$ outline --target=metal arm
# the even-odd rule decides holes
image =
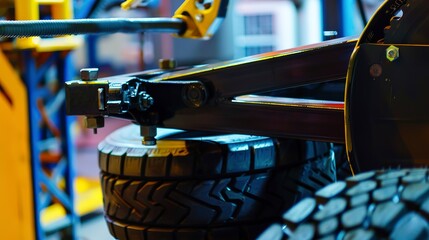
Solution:
[[[153,129],[158,126],[196,130],[230,132],[311,139],[338,142],[344,142],[343,102],[286,102],[271,98],[262,99],[237,97],[242,95],[259,93],[309,84],[345,79],[349,58],[357,41],[346,39],[340,39],[305,47],[266,54],[244,59],[182,70],[165,71],[155,70],[100,79],[92,82],[82,81],[69,82],[66,86],[67,113],[74,115],[86,115],[92,118],[101,118],[106,115],[129,119],[143,126],[143,137],[154,138],[145,134],[154,133]]]

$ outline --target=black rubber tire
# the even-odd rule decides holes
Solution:
[[[281,224],[271,225],[258,239],[298,239],[302,240],[309,239],[345,239],[349,240],[356,239],[405,239],[409,240],[422,239],[429,239],[429,186],[427,169],[394,169],[389,170],[365,172],[350,178],[329,185],[317,192],[313,198],[307,198],[302,200],[283,215],[284,229]]]
[[[345,145],[341,144],[334,144],[334,148],[336,161],[336,174],[337,180],[344,180],[349,177],[353,176],[351,165],[350,167],[350,162],[348,161],[346,149]]]
[[[243,135],[203,136],[199,133],[177,132],[173,134],[167,130],[163,140],[159,140],[156,147],[142,146],[137,126],[129,126],[118,130],[110,135],[99,145],[101,176],[105,212],[109,230],[116,239],[254,239],[271,223],[282,218],[281,214],[301,198],[312,195],[315,191],[336,180],[333,144],[317,142],[296,140],[282,140],[262,137]]]

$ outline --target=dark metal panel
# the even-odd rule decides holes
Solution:
[[[350,91],[347,100],[347,114],[350,124],[351,154],[352,160],[359,166],[358,170],[362,171],[386,167],[400,167],[427,165],[429,161],[429,154],[427,150],[429,139],[429,97],[429,81],[429,72],[427,71],[429,50],[429,46],[395,45],[399,50],[399,57],[395,60],[389,61],[386,56],[386,51],[390,45],[374,44],[362,44],[357,53],[352,75]]]

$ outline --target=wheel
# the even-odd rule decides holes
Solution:
[[[315,197],[303,199],[283,215],[283,220],[285,232],[280,224],[273,225],[262,234],[259,239],[280,239],[284,238],[295,239],[345,239],[349,240],[356,239],[429,239],[429,192],[428,169],[391,169],[393,170],[374,171],[366,172],[336,183],[331,184],[316,192]]]
[[[156,146],[142,146],[139,134],[139,127],[131,125],[116,131],[107,137],[99,146],[99,161],[104,202],[104,209],[110,233],[116,238],[123,239],[254,239],[271,223],[281,218],[281,213],[303,197],[309,196],[315,191],[335,180],[335,162],[332,144],[308,141],[275,139],[265,137],[241,135],[210,135],[199,133],[160,129],[160,136]]]
[[[428,64],[426,56],[429,32],[429,6],[425,0],[386,0],[369,22],[361,36],[351,58],[347,76],[345,106],[346,145],[349,159],[355,173],[394,166],[408,167],[427,166],[429,161],[429,153],[425,151],[429,137],[425,132],[429,127],[429,122],[421,109],[429,107],[427,99],[429,87],[426,68]],[[386,45],[386,50],[398,55],[401,50],[401,60],[389,59],[383,49]],[[378,44],[380,56],[376,56],[376,51],[364,51]],[[420,48],[407,56],[406,46],[416,49]],[[373,71],[369,75],[367,70]]]

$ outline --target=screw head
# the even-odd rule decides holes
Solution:
[[[392,62],[399,58],[399,48],[393,45],[389,46],[386,50],[386,58],[391,62]]]
[[[94,81],[98,79],[98,73],[99,69],[97,68],[84,68],[80,70],[80,76],[82,81]]]

